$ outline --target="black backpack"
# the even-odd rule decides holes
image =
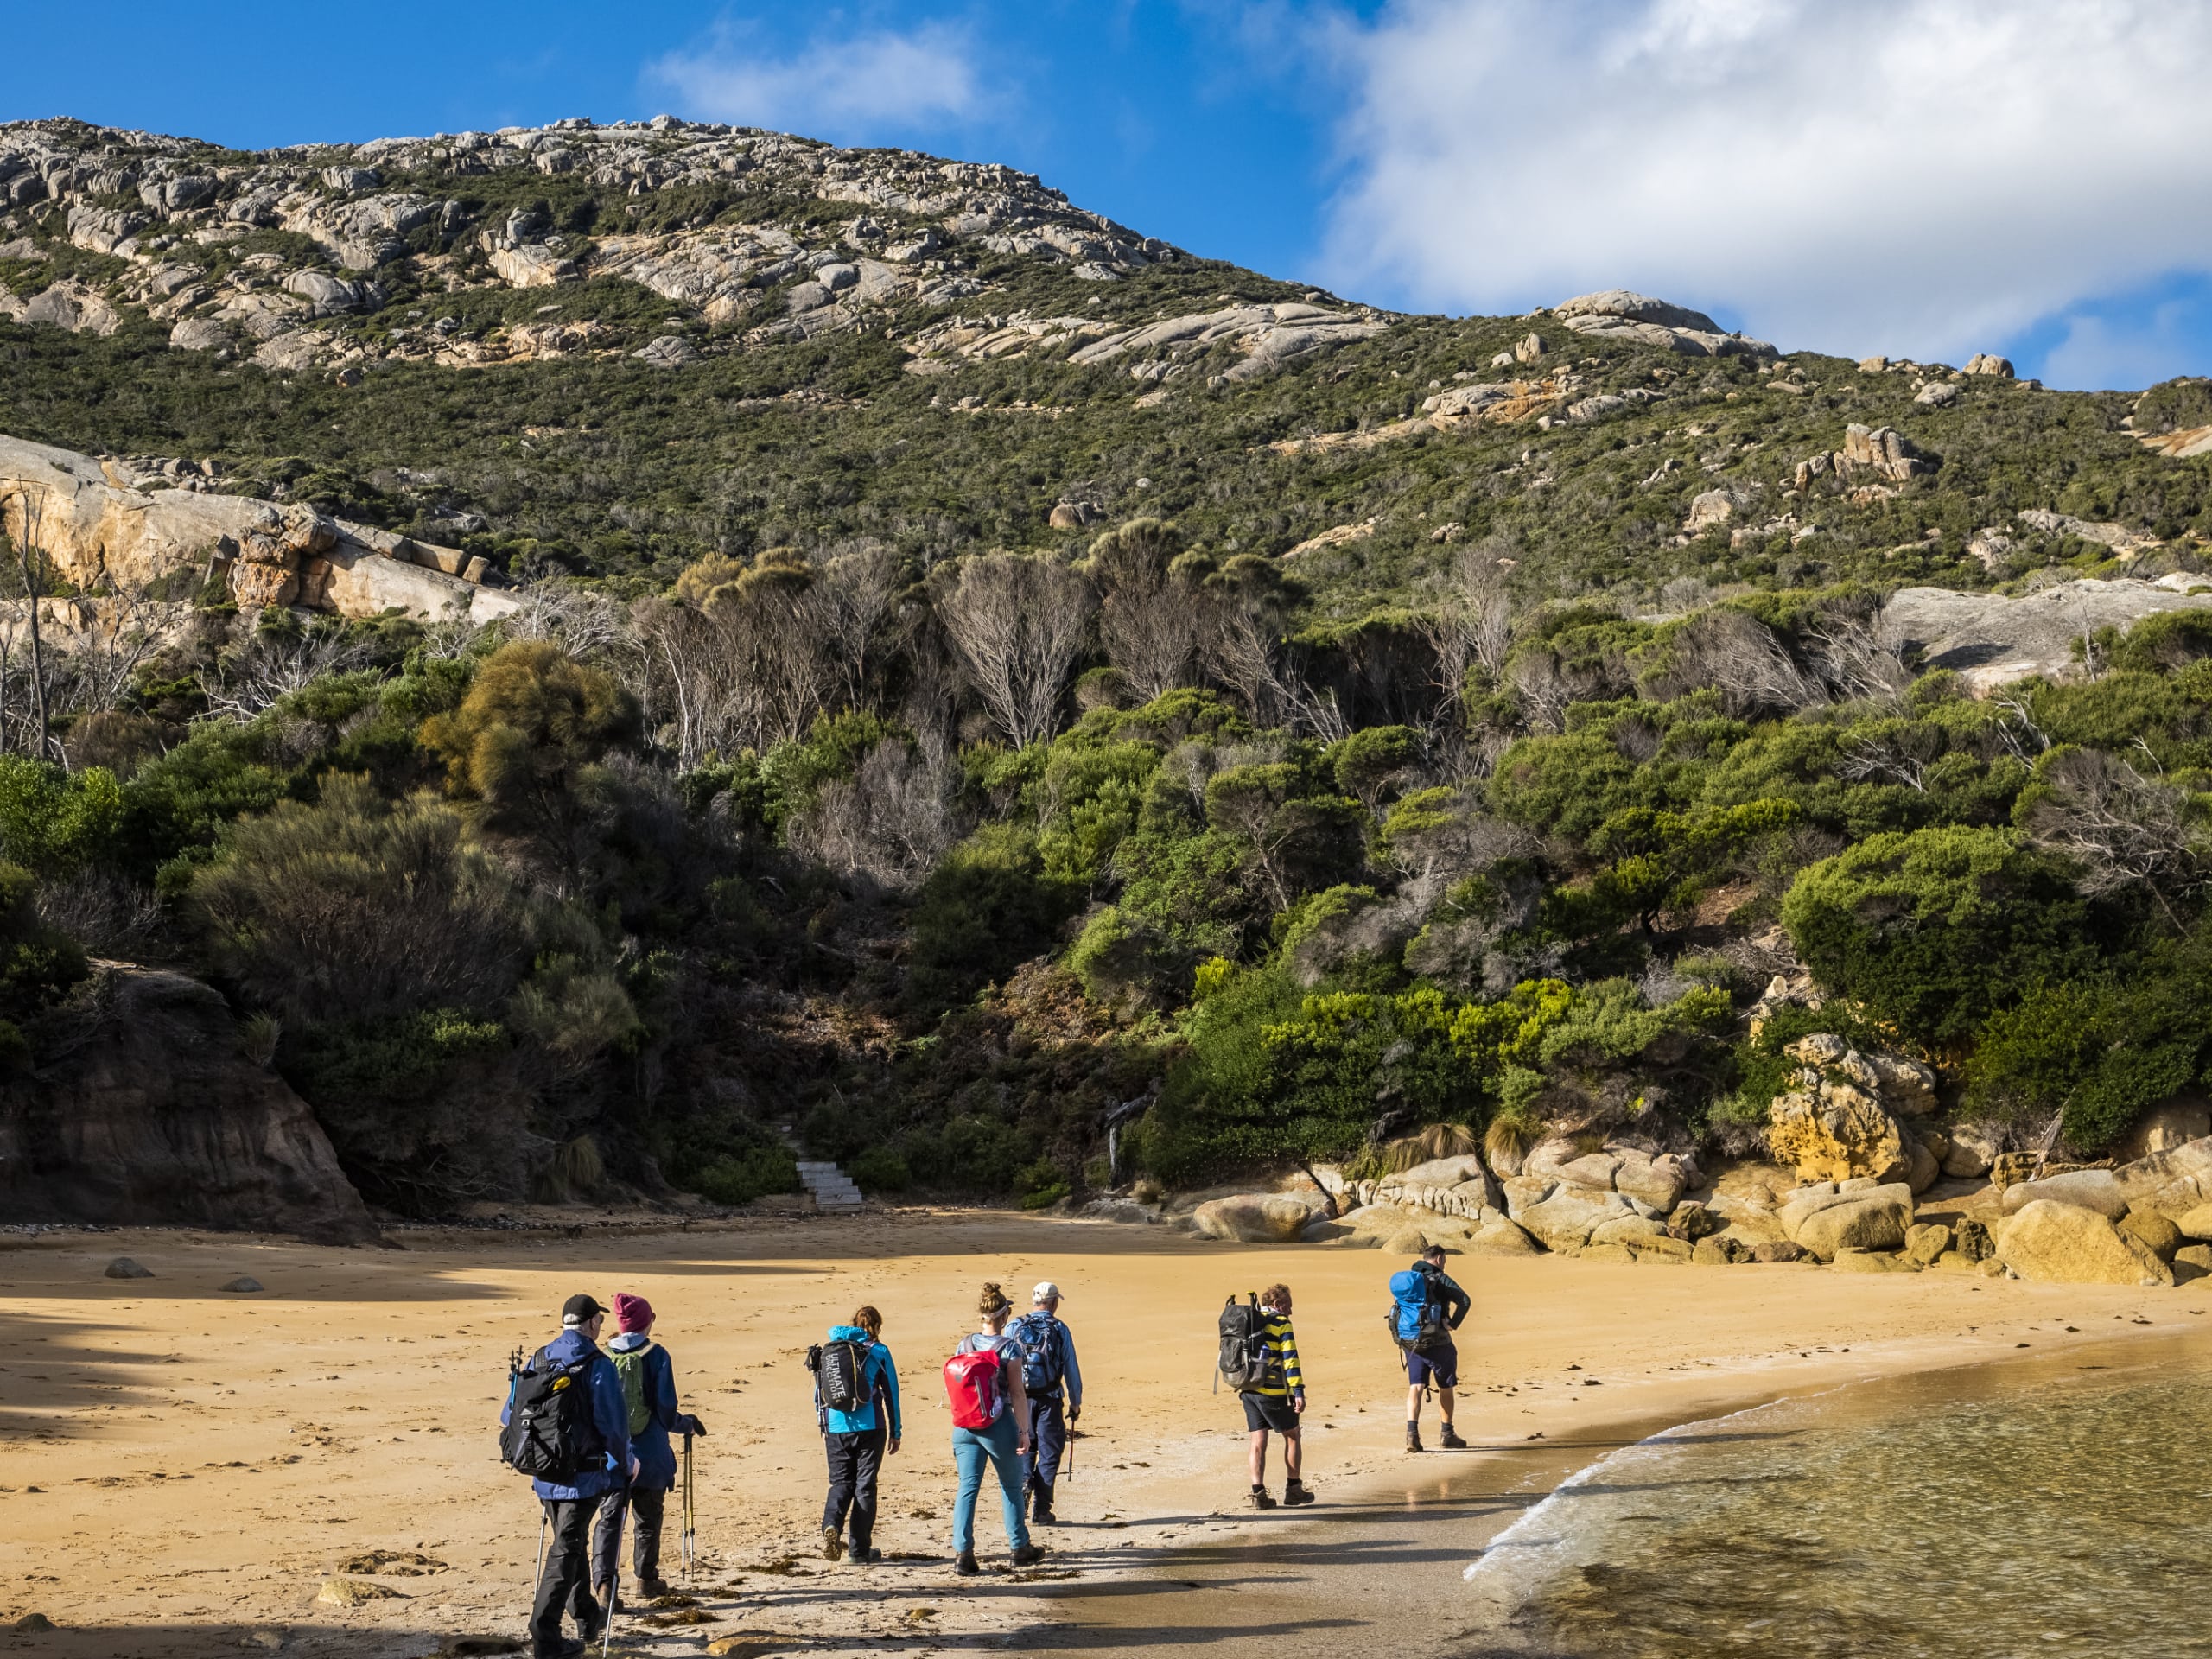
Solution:
[[[817,1400],[827,1408],[850,1414],[866,1408],[870,1400],[865,1376],[866,1351],[859,1344],[846,1338],[810,1347],[805,1359],[806,1368],[816,1376]]]
[[[1248,1294],[1248,1304],[1239,1305],[1232,1294],[1226,1300],[1218,1322],[1219,1343],[1217,1369],[1220,1378],[1238,1392],[1249,1392],[1262,1388],[1278,1389],[1283,1384],[1281,1362],[1268,1343],[1266,1330],[1269,1317],[1260,1309],[1255,1294]]]
[[[511,1366],[510,1417],[500,1435],[502,1460],[522,1474],[556,1484],[566,1484],[603,1462],[606,1448],[592,1413],[590,1370],[602,1357],[594,1349],[567,1366],[552,1366],[541,1349],[527,1368]]]

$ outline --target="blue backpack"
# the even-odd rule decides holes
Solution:
[[[1387,1319],[1393,1338],[1402,1350],[1425,1353],[1448,1346],[1452,1340],[1444,1302],[1432,1294],[1433,1276],[1416,1268],[1408,1268],[1393,1275],[1389,1284],[1393,1300]]]
[[[1062,1344],[1062,1329],[1054,1315],[1039,1310],[1019,1317],[1007,1329],[1022,1344],[1026,1355],[1023,1376],[1025,1391],[1033,1399],[1059,1391],[1065,1370]]]

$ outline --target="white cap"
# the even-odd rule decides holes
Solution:
[[[1036,1285],[1032,1294],[1033,1304],[1039,1305],[1061,1300],[1061,1294],[1058,1286],[1051,1281],[1045,1281]]]

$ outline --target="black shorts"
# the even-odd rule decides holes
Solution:
[[[1296,1434],[1299,1430],[1299,1418],[1287,1396],[1263,1395],[1248,1392],[1242,1395],[1249,1431],[1271,1430],[1287,1435]]]
[[[1408,1350],[1406,1357],[1409,1382],[1414,1386],[1431,1385],[1441,1389],[1457,1389],[1457,1348],[1450,1343],[1425,1353]]]

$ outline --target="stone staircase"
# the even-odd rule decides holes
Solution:
[[[825,1213],[857,1211],[864,1202],[861,1192],[834,1162],[799,1160],[797,1165],[803,1186],[815,1198],[818,1209]]]

